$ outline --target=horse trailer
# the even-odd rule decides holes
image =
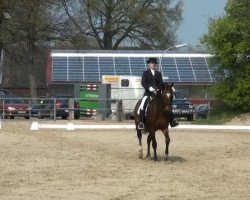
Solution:
[[[141,84],[141,77],[137,76],[121,75],[122,76],[116,75],[103,75],[102,78],[102,84],[110,84],[111,86],[111,109],[113,114],[116,110],[116,105],[118,100],[122,100],[122,106],[123,112],[126,117],[130,117],[134,115],[133,114],[134,108],[138,100],[142,98],[143,97],[144,89]]]

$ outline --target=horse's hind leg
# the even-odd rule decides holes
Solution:
[[[154,160],[157,161],[158,160],[157,155],[156,148],[157,150],[157,144],[155,136],[155,133],[153,133],[152,136],[152,146],[154,150]]]
[[[146,158],[150,158],[151,157],[150,152],[150,148],[151,138],[151,134],[148,134],[147,141],[147,153]]]
[[[141,130],[137,129],[136,128],[137,132],[137,136],[139,141],[139,147],[138,158],[140,158],[140,160],[143,156],[142,143],[141,145],[142,134]]]
[[[169,148],[170,140],[168,128],[167,127],[164,131],[163,129],[163,133],[165,137],[166,148],[165,151],[165,157],[164,155],[165,160],[168,160]]]

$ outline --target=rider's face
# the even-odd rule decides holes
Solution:
[[[150,63],[148,64],[150,69],[155,70],[156,68],[156,64],[154,63]]]

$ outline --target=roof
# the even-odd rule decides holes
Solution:
[[[126,75],[141,76],[143,71],[148,68],[146,62],[149,57],[156,57],[158,60],[158,68],[163,75],[164,79],[170,82],[181,83],[213,83],[216,81],[215,72],[217,68],[209,64],[209,59],[213,56],[210,54],[199,54],[167,53],[169,52],[163,54],[163,51],[96,51],[66,51],[68,50],[61,51],[55,50],[51,52],[51,66],[50,70],[51,74],[49,82],[100,82],[103,75]]]

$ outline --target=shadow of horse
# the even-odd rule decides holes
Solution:
[[[160,162],[165,161],[163,162],[168,164],[179,163],[184,163],[188,161],[188,160],[182,157],[178,156],[168,156],[168,158],[166,162],[165,156],[158,156],[158,161]],[[154,158],[150,157],[150,158],[144,157],[146,158],[140,158],[146,160],[150,160]]]
[[[147,142],[147,153],[146,157],[150,159],[150,145],[152,140],[152,145],[154,152],[154,160],[156,161],[158,160],[157,155],[156,148],[157,150],[157,144],[155,136],[155,132],[159,130],[161,130],[165,137],[166,148],[165,151],[164,160],[168,160],[168,151],[170,140],[168,126],[169,128],[169,119],[172,109],[171,103],[171,99],[173,96],[173,91],[172,89],[173,85],[170,85],[166,83],[164,83],[161,89],[160,88],[149,103],[147,110],[147,114],[145,118],[145,129],[143,130],[138,129],[138,125],[140,121],[140,118],[138,112],[141,102],[141,100],[138,101],[135,107],[134,112],[134,118],[136,127],[137,135],[139,142],[139,150],[138,157],[141,158],[143,157],[141,140],[142,138],[142,133],[144,132],[148,133]]]
[[[179,156],[169,156],[168,159],[168,163],[183,163],[188,161],[184,158]],[[165,160],[165,159],[162,155],[162,160],[166,161]]]

